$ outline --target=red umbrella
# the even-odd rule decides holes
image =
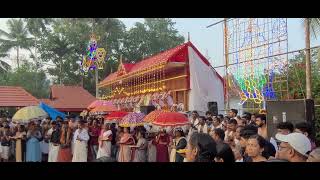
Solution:
[[[96,100],[92,102],[87,108],[89,110],[91,110],[98,106],[102,105],[105,101],[101,100]]]
[[[153,122],[156,118],[159,118],[157,117],[165,111],[157,110],[155,110],[149,113],[149,114],[144,117],[144,122],[149,123]]]
[[[183,126],[189,124],[188,118],[183,114],[176,112],[161,112],[159,116],[158,115],[152,123],[153,124],[157,126]]]
[[[120,120],[125,116],[129,113],[128,112],[122,111],[114,111],[116,112],[111,112],[110,114],[105,116],[105,119],[110,120]]]

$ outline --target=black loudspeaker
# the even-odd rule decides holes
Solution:
[[[208,102],[207,107],[208,105],[208,111],[210,112],[215,116],[219,115],[218,114],[218,106],[217,102]]]
[[[146,115],[155,110],[155,107],[153,106],[140,106],[140,111]]]
[[[303,122],[307,122],[312,126],[312,130],[313,130],[312,136],[314,136],[315,132],[315,116],[314,101],[309,99],[304,100],[304,99],[300,100],[296,100],[276,101],[267,101],[266,103],[267,115],[267,126],[268,136],[270,137],[274,137],[277,131],[276,127],[278,123],[283,122],[291,122],[294,126],[296,123]]]

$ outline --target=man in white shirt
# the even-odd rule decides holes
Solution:
[[[205,120],[205,117],[201,116],[197,119],[199,119],[199,125],[197,127],[198,133],[204,133],[208,134],[209,132],[208,131],[208,127]]]
[[[87,162],[87,154],[88,150],[87,147],[87,143],[89,139],[89,135],[87,130],[84,128],[85,126],[83,121],[80,121],[78,127],[79,128],[75,131],[73,139],[74,145],[74,150],[72,162]]]
[[[199,118],[198,120],[199,115],[197,111],[193,111],[191,117],[190,121],[191,125],[191,126],[188,133],[187,140],[189,140],[189,139],[193,133],[194,132],[198,131],[197,130],[198,125],[199,127]]]

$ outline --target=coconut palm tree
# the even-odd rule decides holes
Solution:
[[[320,32],[320,18],[305,18],[303,19],[304,23],[305,36],[305,40],[306,48],[305,46],[306,52],[306,93],[307,99],[312,99],[312,93],[311,88],[312,90],[311,79],[311,62],[310,43],[310,28],[311,30],[311,35],[315,38],[317,38],[317,36]]]
[[[7,25],[9,30],[8,32],[5,31],[0,29],[0,44],[2,48],[2,52],[6,54],[12,49],[16,49],[17,59],[17,67],[19,68],[20,59],[19,58],[19,53],[20,49],[26,49],[31,50],[29,49],[33,46],[32,39],[33,38],[28,37],[29,34],[27,29],[22,19],[11,19],[7,21]]]

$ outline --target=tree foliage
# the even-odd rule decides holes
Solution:
[[[37,68],[31,63],[26,63],[20,66],[20,68],[13,72],[8,72],[0,76],[0,86],[20,86],[22,87],[33,95],[38,98],[48,98],[49,84],[50,83],[46,76],[45,72],[41,70],[37,70]]]
[[[20,58],[19,60],[19,52],[20,48],[30,50],[30,49],[33,45],[33,39],[27,36],[29,35],[28,30],[25,25],[25,24],[22,19],[11,19],[7,21],[7,25],[9,30],[8,32],[5,31],[0,29],[0,37],[1,52],[2,52],[6,55],[10,50],[14,48],[16,50],[17,56],[17,66],[19,69]]]

